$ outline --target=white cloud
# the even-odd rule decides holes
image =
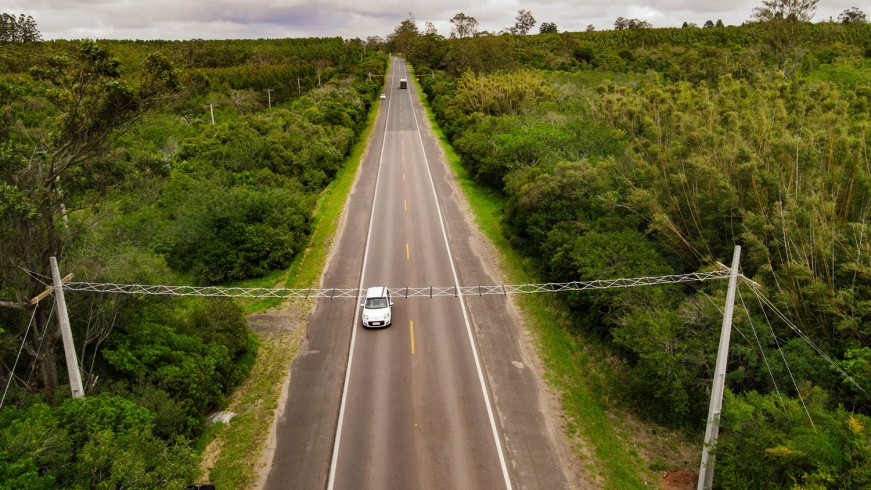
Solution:
[[[308,0],[9,0],[0,10],[6,13],[32,15],[45,39],[101,38],[108,39],[195,39],[267,38],[340,36],[344,38],[386,36],[411,12],[422,29],[425,21],[433,22],[443,36],[450,33],[450,18],[460,11],[479,20],[479,29],[496,32],[513,25],[518,9],[531,10],[539,25],[543,22],[555,22],[560,31],[582,31],[591,23],[599,30],[611,29],[617,17],[636,18],[650,22],[655,27],[678,27],[686,22],[702,25],[707,20],[721,20],[728,25],[737,25],[751,18],[753,8],[762,2],[743,0],[732,2],[720,0],[652,0],[645,2],[625,0],[486,0],[472,4],[459,0],[431,1],[404,0],[326,0],[315,2]],[[821,0],[814,20],[833,18],[855,4],[854,0]]]

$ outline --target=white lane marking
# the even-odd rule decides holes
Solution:
[[[336,471],[345,411],[356,337],[358,314],[358,310],[356,306],[352,326],[352,333],[345,376],[335,437],[327,486],[328,490],[334,489]],[[365,271],[368,258],[370,242],[374,217],[375,204],[377,200],[380,177],[383,161],[387,130],[387,125],[389,118],[391,97],[387,104],[387,112],[378,167],[376,177],[375,188],[370,215],[363,260],[360,276],[357,302],[362,297]],[[395,72],[395,62],[391,59],[391,64]]]
[[[463,295],[460,288],[458,277],[448,239],[436,188],[434,182],[426,154],[415,107],[412,101],[412,110],[414,114],[415,125],[418,130],[419,140],[437,209],[440,225],[448,255],[452,273],[468,336],[471,347],[479,380],[488,415],[489,421],[496,446],[506,488],[512,490],[512,485],[498,432],[487,386],[484,379],[481,365]]]

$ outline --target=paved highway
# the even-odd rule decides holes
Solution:
[[[266,488],[408,488],[559,488],[568,486],[554,443],[555,431],[544,421],[537,377],[525,364],[526,355],[516,337],[523,334],[503,298],[468,298],[395,299],[391,327],[367,330],[360,326],[359,305],[345,300],[321,300],[309,326],[307,340],[293,366],[288,395],[277,423]],[[414,84],[400,90],[398,78],[409,78],[404,62],[394,57],[388,76],[386,98],[381,105],[377,125],[349,202],[344,229],[324,277],[325,287],[409,286],[493,283],[490,273],[482,267],[443,159],[426,125]]]

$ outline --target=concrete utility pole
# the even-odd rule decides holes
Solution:
[[[58,319],[61,331],[73,399],[74,398],[84,397],[84,393],[79,366],[71,331],[65,299],[63,293],[63,282],[60,275],[56,257],[52,256],[50,260]]]
[[[697,490],[707,490],[712,489],[715,457],[711,452],[716,448],[721,417],[723,396],[730,340],[741,247],[735,246],[730,272],[724,314],[714,375],[708,416]]]
[[[272,89],[265,89],[265,90],[268,94],[268,106],[270,110],[271,108],[271,92],[274,90]]]

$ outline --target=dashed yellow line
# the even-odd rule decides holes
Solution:
[[[414,331],[414,326],[413,321],[410,321],[411,344],[411,353],[414,354],[415,352]]]
[[[409,243],[406,243],[406,256],[407,260],[410,260],[410,248]]]
[[[404,200],[404,210],[407,211],[407,200]]]

